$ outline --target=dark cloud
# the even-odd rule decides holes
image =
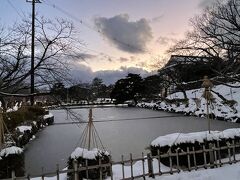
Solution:
[[[90,82],[93,78],[93,72],[91,68],[83,64],[79,64],[75,63],[72,67],[70,72],[71,78],[75,81]]]
[[[107,39],[118,48],[124,51],[134,53],[141,53],[145,51],[147,44],[152,38],[152,31],[148,21],[144,18],[137,21],[129,21],[129,16],[126,14],[122,14],[109,18],[101,17],[95,18],[95,24],[99,31],[100,30]]]
[[[96,57],[96,55],[94,55],[86,53],[79,53],[77,56],[80,58],[85,60],[86,59],[91,59]]]
[[[103,79],[104,83],[108,85],[110,84],[114,84],[117,80],[125,77],[128,73],[132,73],[139,74],[143,77],[153,74],[141,68],[133,67],[122,67],[118,70],[105,70],[93,72],[91,68],[87,66],[82,64],[79,64],[74,66],[71,72],[72,78],[73,79],[77,81],[87,82],[91,82],[94,77],[98,77],[102,79]]]
[[[129,73],[139,74],[143,77],[145,77],[151,74],[151,73],[141,68],[133,67],[122,67],[118,70],[108,70],[98,71],[94,73],[95,77],[99,77],[99,78],[103,79],[103,81],[107,84],[112,84],[116,82],[118,80],[125,77]]]

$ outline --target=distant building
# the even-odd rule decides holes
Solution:
[[[209,63],[212,59],[211,57],[201,56],[192,56],[176,55],[171,55],[171,56],[168,62],[163,69],[170,68],[175,68],[173,67],[181,64],[182,65],[190,64],[188,65],[199,63]]]
[[[177,87],[175,83],[171,83],[169,75],[169,71],[170,73],[174,73],[174,69],[178,67],[179,66],[185,65],[189,66],[188,65],[192,67],[193,65],[196,66],[206,64],[210,64],[208,63],[212,61],[212,59],[211,57],[201,56],[192,56],[176,55],[172,55],[169,60],[167,64],[160,70],[160,73],[162,73],[164,78],[166,79],[166,82],[170,82],[162,90],[162,97],[166,97],[167,95],[172,93],[176,91],[177,89]],[[186,82],[182,82],[182,85],[186,84]]]

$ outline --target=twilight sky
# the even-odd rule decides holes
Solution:
[[[84,42],[86,46],[81,48],[83,52],[84,61],[80,59],[78,63],[74,65],[72,73],[75,78],[84,81],[89,81],[96,76],[103,78],[106,83],[111,83],[124,76],[129,72],[138,73],[144,76],[149,75],[159,67],[154,64],[166,56],[165,50],[177,40],[183,37],[185,32],[189,29],[189,19],[195,15],[201,13],[202,9],[215,0],[40,0],[42,3],[36,5],[37,13],[51,19],[57,17],[65,18],[73,22],[78,33],[79,40]],[[0,0],[0,24],[7,26],[12,24],[20,20],[22,15],[31,13],[31,3],[27,3],[26,0]],[[83,25],[69,16],[60,11],[56,6],[83,21],[87,25]]]

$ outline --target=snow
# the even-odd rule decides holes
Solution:
[[[80,157],[83,157],[85,159],[96,159],[97,155],[98,156],[104,155],[103,154],[108,156],[110,154],[106,151],[103,151],[99,149],[95,148],[91,150],[89,150],[82,148],[78,147],[72,152],[71,157],[72,159],[76,159]]]
[[[160,176],[156,176],[155,180],[188,180],[186,179],[193,180],[227,180],[225,179],[234,180],[239,180],[240,176],[240,169],[239,167],[240,163],[236,163],[238,164],[229,165],[225,165],[222,167],[221,167],[214,169],[206,169],[208,170],[203,169],[195,171],[187,172],[180,172],[179,174],[167,175]],[[150,179],[152,178],[147,178]]]
[[[194,143],[196,142],[203,143],[205,139],[206,140],[210,141],[213,140],[218,140],[232,138],[236,137],[240,137],[240,128],[235,128],[231,129],[227,129],[223,131],[212,131],[211,130],[210,135],[208,131],[197,132],[189,133],[177,133],[169,134],[164,136],[160,136],[151,142],[151,145],[154,146],[169,146],[176,145],[182,143]]]
[[[6,148],[5,148],[1,150],[0,155],[2,157],[6,157],[11,154],[19,154],[23,153],[23,150],[21,148],[14,146]]]
[[[51,113],[48,114],[43,116],[43,119],[46,119],[54,117],[55,116]]]
[[[18,130],[22,133],[23,133],[28,130],[31,131],[32,130],[32,126],[20,126],[16,127],[16,130]]]
[[[185,179],[194,180],[227,180],[225,179],[234,180],[239,180],[240,173],[240,169],[239,167],[240,163],[236,163],[236,164],[229,165],[229,164],[213,169],[200,169],[196,171],[194,170],[190,172],[186,171],[180,171],[180,173],[174,173],[173,175],[167,174],[159,176],[155,175],[155,179],[148,177],[145,178],[148,180],[187,180]],[[118,164],[120,165],[113,165],[112,169],[113,171],[113,179],[116,180],[122,179],[122,165]],[[133,172],[134,176],[140,175],[143,174],[142,162],[138,160],[133,166]],[[131,170],[130,166],[124,166],[125,177],[131,177]],[[153,158],[153,163],[154,173],[158,172],[158,160],[154,159]],[[169,172],[170,169],[162,164],[161,165],[161,171],[164,172]],[[60,180],[67,180],[67,175],[68,174],[64,173],[60,175]],[[44,177],[44,179],[49,180],[55,180],[57,176],[52,176],[54,177]],[[145,172],[148,172],[148,167],[146,162],[145,165]],[[37,178],[30,178],[33,180],[41,180],[41,176]],[[110,180],[111,178],[109,177],[105,180]],[[221,161],[224,162],[224,159]]]
[[[204,91],[204,88],[194,89],[186,91],[187,96],[188,98],[188,102],[170,103],[165,101],[153,102],[149,103],[145,102],[140,103],[139,102],[137,106],[142,107],[154,108],[162,110],[175,112],[182,113],[188,113],[189,115],[193,115],[201,117],[205,117],[207,113],[206,102],[206,101],[202,96],[202,95]],[[237,121],[240,117],[240,88],[232,88],[225,85],[216,85],[218,86],[214,86],[212,90],[220,94],[225,98],[230,101],[234,101],[236,102],[233,107],[231,107],[225,103],[224,103],[222,99],[214,93],[212,91],[212,94],[214,98],[213,106],[214,107],[210,106],[210,113],[214,114],[217,118],[222,119],[233,122],[237,122]],[[178,92],[171,94],[166,98],[169,100],[174,100],[172,99],[179,100],[184,98],[184,97],[182,92]],[[229,83],[229,85],[235,86],[239,86],[240,84],[240,83]]]
[[[15,107],[9,108],[5,111],[8,112],[13,112],[18,110],[19,108],[20,106],[21,108],[21,102],[20,104],[18,103],[17,103],[13,106]]]

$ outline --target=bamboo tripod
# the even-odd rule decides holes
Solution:
[[[83,131],[82,135],[81,135],[79,140],[77,144],[77,145],[81,145],[79,146],[85,148],[89,151],[92,149],[90,148],[100,148],[104,150],[106,150],[105,149],[98,133],[96,128],[94,124],[93,117],[93,115],[92,108],[89,109],[88,122],[86,126]]]

